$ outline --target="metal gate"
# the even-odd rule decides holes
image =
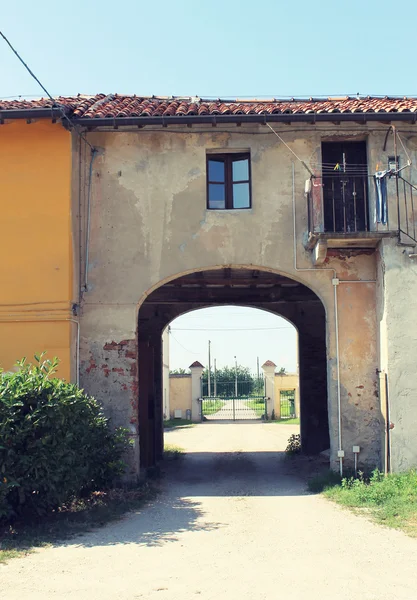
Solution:
[[[208,388],[208,382],[202,380],[201,411],[201,421],[207,421],[230,420],[234,421],[249,420],[261,420],[267,418],[267,408],[265,392],[265,383],[263,377],[254,376],[244,380],[226,381],[220,381]]]
[[[280,418],[285,419],[296,418],[295,403],[295,390],[280,390]]]

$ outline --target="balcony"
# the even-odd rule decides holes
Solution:
[[[395,237],[399,229],[391,230],[388,221],[388,206],[390,198],[385,194],[384,206],[378,209],[381,214],[376,217],[376,199],[369,195],[369,181],[373,181],[366,173],[353,175],[345,172],[331,173],[324,172],[322,176],[312,178],[306,182],[306,194],[308,206],[308,240],[306,246],[309,250],[313,250],[314,262],[320,264],[324,261],[328,249],[364,249],[375,248],[383,237]]]

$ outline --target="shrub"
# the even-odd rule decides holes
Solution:
[[[0,374],[0,519],[24,513],[28,515],[41,514],[91,490],[109,487],[115,478],[123,473],[125,466],[121,458],[129,443],[127,430],[120,428],[112,432],[97,401],[75,385],[53,377],[59,360],[44,360],[42,356],[35,356],[36,364],[27,364],[25,359],[18,362],[19,372]]]
[[[301,452],[301,435],[299,434],[292,434],[288,440],[288,443],[285,451],[287,455],[291,455],[300,454]]]

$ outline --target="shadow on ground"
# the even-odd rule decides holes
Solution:
[[[317,466],[317,460],[306,457],[287,458],[284,452],[195,452],[184,455],[181,459],[164,464],[162,468],[161,493],[147,507],[128,514],[122,520],[80,538],[66,545],[79,545],[87,547],[127,544],[158,546],[177,541],[180,533],[202,531],[210,532],[225,526],[225,524],[211,521],[202,508],[203,498],[208,496],[217,497],[278,496],[298,496],[306,494],[306,477],[297,475],[297,465],[303,464],[303,473],[313,464]]]

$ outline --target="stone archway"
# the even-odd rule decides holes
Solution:
[[[182,314],[196,309],[222,305],[238,305],[263,309],[286,318],[297,328],[299,336],[300,400],[302,447],[307,454],[315,454],[330,447],[329,430],[326,351],[326,322],[325,311],[322,301],[310,288],[295,280],[279,274],[257,269],[252,266],[236,268],[225,267],[190,273],[171,280],[154,289],[141,304],[138,315],[138,350],[139,400],[138,404],[139,420],[140,463],[142,468],[152,467],[162,457],[163,445],[162,355],[162,332],[171,321]]]

